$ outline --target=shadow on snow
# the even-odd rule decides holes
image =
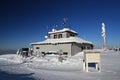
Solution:
[[[24,74],[18,74],[8,73],[4,71],[1,71],[0,69],[0,80],[37,80],[35,78],[31,77],[34,73]],[[38,80],[42,80],[44,79],[40,79]]]

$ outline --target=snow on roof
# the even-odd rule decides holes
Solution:
[[[49,44],[50,42],[50,44],[63,43],[73,42],[80,43],[85,43],[92,44],[92,42],[87,41],[83,39],[76,37],[70,37],[68,38],[53,39],[48,39],[44,41],[40,42],[30,43],[33,44]]]
[[[77,34],[77,32],[68,28],[64,28],[61,30],[55,30],[51,32],[48,32],[49,34],[54,33],[62,32],[69,31]]]

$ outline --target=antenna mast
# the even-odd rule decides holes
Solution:
[[[48,39],[48,26],[46,26],[46,34],[45,38]]]
[[[104,42],[104,50],[108,49],[107,48],[106,37],[106,30],[105,25],[106,24],[102,23],[102,35]]]
[[[68,27],[66,25],[67,19],[65,17],[63,20],[63,28],[64,28]]]

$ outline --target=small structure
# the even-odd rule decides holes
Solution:
[[[89,65],[90,63],[95,64],[95,69],[99,71],[100,71],[100,52],[90,51],[85,51],[84,55],[83,64],[83,70],[87,72],[89,71],[88,67],[89,69]]]
[[[18,55],[19,55],[23,57],[28,57],[29,55],[29,48],[20,48],[22,49],[18,49],[16,53]]]
[[[64,59],[62,56],[62,54],[60,54],[58,58],[58,61],[62,63]]]

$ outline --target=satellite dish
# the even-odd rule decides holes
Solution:
[[[49,36],[45,36],[46,40],[48,37]]]
[[[53,32],[55,32],[57,30],[53,28],[52,31]]]

